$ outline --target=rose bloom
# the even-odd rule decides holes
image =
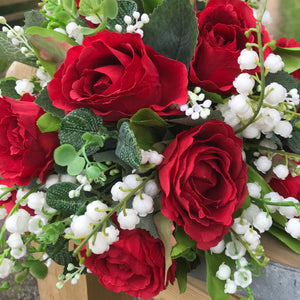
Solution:
[[[15,184],[23,186],[28,185],[33,178],[38,177],[44,182],[46,177],[53,168],[53,151],[59,144],[57,132],[41,133],[36,123],[40,116],[45,112],[33,102],[36,98],[28,94],[24,94],[19,101],[4,96],[0,98],[0,174],[5,179],[0,182],[11,187]]]
[[[85,250],[81,250],[81,255],[85,257],[84,264],[94,275],[99,276],[99,282],[108,289],[118,293],[122,291],[134,297],[139,297],[143,299],[149,299],[155,296],[166,287],[164,286],[165,274],[165,257],[163,244],[160,240],[153,237],[146,231],[138,228],[131,230],[120,230],[119,240],[111,245],[108,251],[99,255],[93,254],[88,257],[85,254]],[[175,273],[176,265],[174,261],[168,272],[167,281],[173,283],[175,279]]]
[[[197,245],[199,249],[207,250],[218,244],[229,230],[233,222],[233,213],[240,208],[247,194],[246,184],[247,180],[247,168],[241,154],[242,140],[234,135],[233,129],[222,121],[212,120],[201,125],[179,133],[163,152],[165,158],[159,169],[159,175],[162,193],[161,201],[162,205],[161,210],[164,215],[183,227],[185,231],[192,239],[197,241]]]
[[[81,107],[91,108],[95,114],[102,116],[105,122],[116,121],[124,117],[129,117],[142,108],[151,108],[160,115],[179,114],[179,110],[170,110],[169,106],[175,103],[184,104],[187,99],[187,71],[185,66],[180,62],[165,57],[155,52],[151,47],[144,44],[139,34],[125,33],[118,33],[102,31],[95,35],[84,38],[83,45],[73,46],[67,53],[66,59],[55,74],[53,79],[48,86],[49,95],[55,106],[68,112]]]
[[[283,37],[277,40],[277,46],[280,47],[285,48],[289,48],[300,47],[300,42],[295,41],[293,38],[291,38],[287,41],[288,40],[284,37]],[[300,68],[291,73],[292,77],[293,76],[299,80],[300,80]]]
[[[248,40],[244,34],[248,29],[256,27],[256,20],[253,15],[253,11],[246,2],[238,0],[210,0],[203,11],[197,12],[199,36],[193,59],[190,65],[190,70],[189,77],[192,84],[197,85],[209,92],[215,92],[221,94],[236,93],[233,85],[233,81],[241,72],[238,60],[241,50],[245,49],[246,42],[250,43],[257,42],[255,33],[251,33]],[[262,40],[264,44],[270,41],[268,34],[262,25]],[[269,47],[265,52],[266,56],[269,52]]]

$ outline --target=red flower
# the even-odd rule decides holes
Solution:
[[[85,258],[84,264],[94,275],[99,276],[99,282],[108,289],[117,292],[123,291],[131,296],[146,299],[152,298],[164,289],[165,262],[164,247],[161,241],[151,236],[147,231],[140,229],[132,230],[120,230],[119,240],[111,245],[108,251],[100,255],[93,254],[87,258],[85,254],[85,250],[80,251]],[[175,270],[176,266],[174,262],[168,271],[168,280],[173,284],[175,277]]]
[[[283,37],[277,40],[277,46],[280,47],[285,48],[289,48],[300,47],[300,42],[295,41],[293,38],[291,38],[287,41],[288,40],[284,37]],[[300,68],[295,71],[290,74],[299,80],[300,80]]]
[[[241,154],[242,140],[236,137],[231,127],[218,120],[207,121],[202,125],[180,133],[168,146],[163,154],[165,158],[159,169],[159,175],[162,192],[162,205],[161,210],[164,215],[184,227],[185,232],[193,239],[197,241],[197,247],[201,249],[206,250],[216,245],[229,230],[233,222],[233,213],[240,208],[247,193],[246,183],[247,179],[247,168]]]
[[[239,0],[210,0],[203,11],[197,12],[199,34],[194,56],[190,66],[190,72],[189,76],[192,83],[201,87],[207,91],[221,94],[236,93],[233,85],[233,81],[241,72],[240,67],[237,61],[241,51],[244,49],[247,42],[256,42],[256,36],[252,32],[248,40],[244,34],[248,29],[256,27],[256,19],[254,18],[252,10],[247,3]],[[270,41],[267,33],[262,27],[262,40],[264,44]],[[269,47],[265,54],[270,51]]]
[[[49,94],[55,106],[62,109],[67,113],[81,107],[91,108],[96,115],[101,115],[106,122],[116,121],[124,117],[129,117],[142,108],[150,108],[162,115],[179,113],[179,110],[169,110],[170,105],[174,103],[183,104],[187,101],[187,72],[185,66],[180,62],[166,58],[160,54],[156,53],[152,48],[144,44],[139,34],[123,33],[117,33],[105,31],[100,31],[96,35],[84,38],[83,45],[72,47],[67,53],[66,59],[54,76],[48,87]]]
[[[19,101],[12,99],[5,96],[0,98],[0,174],[5,179],[0,182],[11,187],[15,184],[23,186],[28,185],[33,178],[38,177],[44,182],[46,177],[53,167],[53,151],[59,144],[58,138],[56,132],[46,133],[41,133],[36,124],[37,119],[45,112],[41,108],[34,103],[35,98],[28,94],[24,94]]]

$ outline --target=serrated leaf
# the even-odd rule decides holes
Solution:
[[[71,190],[75,190],[78,186],[76,184],[68,182],[62,182],[53,185],[48,188],[46,195],[46,201],[49,206],[55,209],[65,213],[72,214],[76,213],[78,210],[83,204],[83,198],[81,193],[79,197],[69,198],[69,193]]]
[[[233,260],[228,257],[224,254],[211,254],[209,250],[205,252],[205,256],[207,271],[207,288],[209,295],[210,296],[212,300],[226,300],[229,298],[229,294],[225,294],[224,292],[224,288],[226,281],[221,280],[216,277],[216,273],[218,270],[220,265],[224,262],[232,269],[234,265],[234,264]]]
[[[50,112],[44,114],[37,120],[37,124],[41,132],[50,132],[57,131],[60,125],[61,121],[61,119],[52,115]]]
[[[40,261],[36,261],[29,269],[30,272],[35,278],[40,279],[45,279],[47,277],[48,273],[48,268],[45,264]]]
[[[72,261],[72,255],[68,249],[68,240],[67,240],[60,236],[57,242],[53,245],[50,244],[48,245],[47,246],[46,252],[50,258],[54,260],[57,264],[66,266],[67,265]]]
[[[287,146],[294,152],[300,154],[300,131],[296,129],[297,130],[293,130],[292,135],[292,137],[287,139]]]
[[[283,229],[273,226],[269,229],[269,232],[277,238],[286,245],[297,254],[300,254],[300,240],[292,237]]]
[[[119,138],[117,146],[115,152],[118,157],[125,162],[130,166],[135,169],[138,168],[141,162],[141,155],[139,147],[137,141],[133,132],[130,128],[129,126],[129,122],[124,122],[121,126],[119,132]]]
[[[133,12],[136,11],[137,11],[137,6],[135,2],[128,0],[119,0],[121,1],[117,1],[118,9],[118,13],[116,17],[116,18],[107,20],[107,28],[113,31],[115,31],[115,25],[119,24],[120,25],[122,26],[122,32],[126,32],[127,25],[124,21],[125,14],[126,15],[132,16]]]
[[[160,238],[164,245],[165,251],[165,284],[167,281],[167,273],[169,269],[169,268],[172,264],[172,260],[171,255],[172,247],[176,244],[176,240],[172,234],[174,230],[174,228],[173,221],[167,218],[160,212],[154,215],[154,222],[158,231]]]
[[[300,67],[300,47],[295,47],[287,48],[277,47],[274,52],[278,55],[280,55],[284,63],[284,67],[283,70],[289,73],[291,73],[299,69]]]
[[[59,132],[59,137],[61,144],[71,144],[77,151],[85,144],[85,140],[81,137],[84,133],[88,132],[94,135],[102,135],[103,130],[102,123],[102,117],[94,114],[93,111],[87,108],[80,108],[73,111],[66,115],[62,121],[61,126]],[[99,147],[97,146],[89,146],[86,150],[87,156],[96,152]]]
[[[51,99],[49,97],[48,92],[46,88],[44,88],[36,98],[37,99],[33,102],[36,104],[41,107],[46,111],[51,113],[54,116],[61,118],[65,116],[65,115],[64,111],[53,106]]]
[[[171,253],[171,257],[174,259],[176,259],[180,257],[180,256],[184,256],[185,253],[196,245],[196,241],[190,239],[190,237],[186,234],[181,226],[177,226],[174,232],[174,236],[176,241],[176,245],[173,248]]]
[[[1,93],[4,97],[4,95],[13,99],[20,99],[20,95],[18,94],[17,93],[15,89],[16,83],[17,78],[7,77],[9,78],[4,78],[0,80],[0,87]]]
[[[21,52],[19,47],[15,46],[12,44],[10,39],[8,39],[6,33],[0,31],[0,47],[1,59],[4,59],[12,61],[17,61],[26,64],[30,66],[37,67],[36,62],[37,58],[35,57],[27,57],[23,54]]]
[[[67,171],[69,175],[75,176],[80,174],[84,168],[86,163],[85,159],[82,157],[77,156],[69,165],[68,163]]]
[[[197,41],[198,31],[197,21],[193,7],[188,0],[164,0],[153,12],[150,18],[150,22],[143,27],[144,35],[143,39],[145,43],[151,46],[156,51],[169,58],[180,61],[186,65],[188,70],[191,59],[192,60]]]
[[[144,11],[148,14],[152,13],[155,8],[161,4],[163,0],[141,0],[141,1],[143,5]]]
[[[27,268],[25,269],[21,272],[15,275],[15,282],[18,283],[23,282],[26,278],[29,273],[29,269]]]
[[[31,10],[24,13],[24,15],[25,21],[24,19],[25,24],[23,28],[26,31],[29,27],[36,26],[41,26],[44,21],[46,21],[46,19],[39,11],[35,10]]]

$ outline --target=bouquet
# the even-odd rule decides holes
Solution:
[[[68,280],[76,284],[82,274],[90,272],[99,278],[99,283],[111,290],[146,299],[156,296],[177,278],[180,292],[185,292],[188,273],[201,262],[206,261],[208,291],[212,299],[227,299],[230,294],[246,288],[250,299],[254,299],[251,290],[252,279],[268,261],[260,241],[262,232],[269,232],[299,254],[300,250],[300,116],[299,112],[300,44],[292,39],[272,40],[263,25],[270,23],[270,15],[266,9],[266,1],[216,0],[203,1],[175,0],[42,0],[39,11],[25,13],[25,25],[12,27],[1,17],[1,56],[36,67],[36,74],[30,80],[10,77],[1,80],[0,115],[0,217],[6,220],[0,234],[0,241],[3,250],[0,256],[0,279],[13,272],[18,283],[30,273],[41,280],[47,276],[50,261],[65,266],[56,287],[61,289]],[[0,289],[10,288],[7,281]]]

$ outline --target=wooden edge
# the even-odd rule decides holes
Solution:
[[[31,79],[31,77],[36,75],[36,73],[37,69],[35,68],[19,62],[17,62],[16,61],[12,63],[6,73],[5,77],[15,77],[19,79]]]

